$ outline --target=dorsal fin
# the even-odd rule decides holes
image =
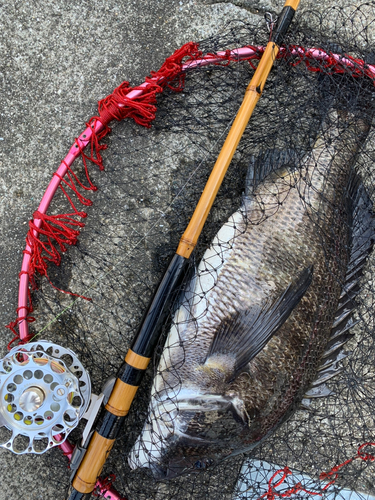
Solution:
[[[375,222],[372,209],[372,203],[366,191],[357,174],[353,174],[353,179],[349,191],[349,195],[352,200],[352,213],[351,250],[345,280],[336,314],[334,320],[331,335],[331,339],[327,346],[329,350],[341,338],[348,336],[348,330],[354,325],[353,314],[356,307],[356,297],[360,291],[359,282],[368,256],[372,250],[375,238]]]
[[[318,373],[317,379],[313,382],[312,387],[325,386],[325,382],[342,371],[339,362],[347,356],[343,349],[348,340],[355,335],[350,331],[360,320],[354,321],[353,315],[356,308],[356,297],[360,291],[359,281],[363,273],[363,269],[372,250],[375,239],[375,221],[372,208],[373,205],[367,192],[357,174],[353,173],[353,177],[348,190],[348,196],[350,200],[352,213],[351,250],[344,284],[334,319],[330,338],[327,344]],[[330,394],[325,390],[319,391],[314,390],[306,393],[305,397],[324,397]]]

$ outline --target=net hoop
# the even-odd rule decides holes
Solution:
[[[368,65],[364,60],[354,58],[348,55],[343,55],[327,52],[318,48],[306,49],[300,46],[281,47],[278,58],[298,58],[290,62],[294,65],[305,63],[310,71],[322,71],[336,73],[348,73],[355,77],[364,75],[375,81],[375,65]],[[32,223],[32,227],[29,232],[34,238],[38,238],[43,224],[42,215],[45,215],[55,194],[67,175],[75,159],[82,155],[94,136],[98,137],[104,131],[106,135],[110,130],[104,130],[108,127],[100,119],[96,119],[77,138],[51,180],[40,203]],[[28,324],[35,319],[29,316],[32,310],[29,292],[29,285],[32,278],[30,274],[30,265],[33,252],[32,246],[27,239],[20,275],[17,314],[17,319],[9,326],[22,343],[30,340]],[[246,46],[235,50],[222,51],[202,57],[192,59],[181,65],[179,73],[184,74],[193,69],[208,65],[227,64],[231,61],[246,61],[259,60],[265,50],[265,46]],[[135,101],[151,89],[168,83],[168,77],[157,74],[126,94],[126,100]],[[118,101],[118,108],[122,108],[127,104]],[[314,61],[323,64],[317,67],[311,65]],[[85,217],[86,213],[78,212],[79,217]],[[14,332],[17,325],[19,329],[19,336]],[[103,101],[111,97],[107,96]],[[62,251],[67,250],[63,246]],[[96,189],[93,185],[92,190]]]
[[[65,252],[68,245],[76,243],[80,228],[85,225],[75,219],[87,216],[85,212],[77,211],[71,199],[64,188],[64,183],[70,187],[78,197],[80,203],[87,206],[91,205],[91,201],[79,193],[75,183],[78,182],[80,188],[95,191],[96,187],[90,181],[88,176],[89,186],[84,186],[77,181],[70,169],[71,165],[81,155],[86,169],[86,159],[93,161],[102,169],[102,161],[99,151],[106,146],[98,146],[98,141],[110,132],[107,122],[114,118],[119,120],[114,113],[107,120],[95,117],[90,120],[82,133],[76,139],[53,176],[31,221],[19,277],[17,319],[8,326],[16,336],[9,344],[9,349],[14,341],[19,339],[20,343],[27,343],[32,337],[29,332],[29,323],[33,322],[30,287],[35,285],[33,279],[35,269],[31,271],[31,263],[35,248],[33,242],[43,234],[44,224],[47,219],[47,211],[58,188],[62,188],[64,193],[74,210],[72,214],[67,214],[71,219],[60,224],[61,228],[73,223],[76,228],[65,234],[66,239],[60,242],[59,252]],[[265,49],[264,46],[246,46],[232,50],[222,51],[202,57],[196,44],[188,44],[191,51],[183,55],[189,58],[170,74],[164,75],[157,72],[136,88],[129,90],[124,98],[117,100],[116,105],[119,111],[128,106],[130,101],[137,102],[144,96],[151,92],[153,97],[167,86],[171,87],[175,80],[180,79],[175,91],[182,91],[185,74],[194,69],[211,65],[225,65],[231,62],[248,61],[251,66],[255,68],[252,62],[260,59]],[[281,47],[277,58],[290,60],[291,65],[305,64],[308,70],[316,72],[347,74],[357,77],[366,76],[375,82],[375,65],[368,65],[364,60],[355,58],[349,55],[327,52],[318,48],[307,49],[301,46]],[[123,498],[111,487],[109,479],[98,479],[96,491],[106,498],[119,499]],[[68,440],[59,446],[64,455],[71,461],[74,447]],[[148,127],[155,116],[156,107],[144,122],[130,115],[140,124]],[[83,153],[91,144],[91,156],[87,156]],[[115,94],[109,94],[99,105],[111,98]],[[52,255],[47,260],[56,262]]]

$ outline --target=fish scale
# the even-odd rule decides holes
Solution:
[[[351,250],[359,252],[352,240],[352,222],[364,208],[355,205],[359,182],[353,168],[359,150],[369,131],[369,123],[358,115],[348,115],[333,110],[328,115],[311,153],[306,156],[298,169],[286,160],[286,155],[275,156],[274,170],[245,195],[242,206],[219,231],[203,258],[181,301],[168,336],[153,385],[148,420],[129,457],[130,467],[150,467],[157,477],[170,478],[182,473],[209,467],[225,458],[254,448],[294,411],[316,377],[326,349],[330,349],[331,326],[345,329],[353,313],[350,308],[346,317],[336,313],[345,283]],[[315,387],[316,395],[329,393],[328,389]],[[333,374],[322,372],[320,376],[323,382]],[[372,230],[363,232],[369,238],[374,234]],[[252,178],[263,178],[258,171]],[[339,120],[339,128],[331,126]],[[364,244],[367,253],[370,245]],[[355,269],[360,274],[362,266]]]

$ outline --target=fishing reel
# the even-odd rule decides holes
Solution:
[[[34,453],[41,454],[53,447],[62,444],[81,419],[90,403],[91,389],[91,382],[88,374],[76,356],[71,350],[46,341],[40,341],[13,348],[0,362],[0,446],[17,454]]]

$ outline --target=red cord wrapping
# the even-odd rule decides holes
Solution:
[[[323,72],[326,74],[347,74],[353,77],[368,77],[375,83],[375,79],[373,71],[362,59],[356,58],[346,54],[339,60],[334,56],[333,52],[326,52],[325,50],[317,48],[311,49],[306,49],[297,45],[290,45],[281,49],[276,58],[279,59],[286,59],[293,66],[297,66],[304,62],[307,69],[312,72]],[[247,61],[254,70],[258,67],[251,60],[260,60],[265,50],[265,47],[247,45],[246,47],[252,49],[253,53],[246,57],[241,57],[241,61]],[[207,54],[217,59],[218,57],[224,61],[238,61],[238,54],[226,50],[225,55],[219,56],[216,54]],[[326,55],[324,59],[317,59],[314,55],[314,50]],[[346,61],[350,61],[351,65],[347,65]],[[293,50],[298,53],[293,54]],[[218,65],[223,63],[214,63]]]
[[[76,244],[79,231],[84,225],[79,219],[86,217],[86,213],[77,209],[72,199],[67,192],[67,188],[71,189],[82,205],[89,206],[93,203],[81,194],[78,188],[95,192],[97,188],[92,182],[89,175],[88,162],[96,164],[100,170],[104,169],[101,151],[108,147],[100,142],[111,130],[108,125],[110,121],[131,118],[139,125],[150,127],[156,112],[156,94],[161,93],[165,87],[177,92],[183,89],[186,75],[182,71],[183,59],[187,58],[187,63],[202,56],[196,43],[190,42],[184,45],[165,61],[158,72],[151,72],[151,77],[146,78],[147,88],[142,88],[142,94],[134,99],[128,99],[127,94],[142,87],[131,87],[127,81],[123,82],[114,92],[98,103],[99,116],[92,117],[86,125],[93,130],[90,141],[89,154],[86,153],[77,139],[75,141],[83,162],[88,186],[84,186],[67,165],[67,179],[61,179],[60,188],[75,212],[50,216],[37,212],[33,215],[43,221],[39,230],[35,225],[34,220],[30,221],[28,234],[26,240],[32,250],[30,267],[28,273],[31,287],[36,289],[35,271],[48,278],[47,269],[48,261],[59,265],[61,261],[61,253],[65,252],[68,245]],[[350,60],[353,65],[352,69],[329,54],[327,60],[318,62],[314,58],[311,51],[298,46],[291,46],[278,54],[278,58],[290,59],[291,64],[296,66],[304,62],[308,70],[315,72],[324,71],[330,73],[339,73],[350,72],[354,77],[367,76],[374,80],[372,73],[364,61],[345,55],[346,59]],[[27,314],[6,325],[16,334],[15,329],[21,320],[32,322],[28,315],[32,312],[32,305],[29,297],[29,307],[21,308],[27,310]],[[257,47],[248,46],[255,52],[246,59],[254,70],[256,66],[250,61],[260,59],[264,51]],[[218,64],[228,65],[231,60],[236,60],[237,56],[227,50]],[[97,120],[104,126],[100,132],[94,132]],[[294,49],[299,49],[297,57],[290,52]],[[81,296],[68,292],[64,292],[77,296]],[[34,230],[39,234],[35,237]],[[39,235],[44,235],[42,240]]]
[[[17,340],[19,340],[18,344],[24,344],[28,342],[32,339],[33,335],[31,334],[25,338],[21,340],[18,333],[15,328],[18,326],[19,322],[24,320],[30,323],[34,322],[35,318],[29,315],[33,312],[30,289],[28,289],[28,296],[29,308],[17,308],[17,316],[16,320],[5,326],[10,329],[14,335],[13,339],[9,342],[7,346],[8,350],[12,350],[12,344]],[[26,309],[28,313],[19,316],[20,309]],[[21,271],[19,275],[27,273]]]
[[[289,468],[285,467],[276,471],[269,480],[268,485],[268,491],[263,494],[260,499],[265,498],[268,500],[275,500],[278,498],[289,498],[299,492],[303,492],[313,496],[318,496],[323,497],[324,492],[333,484],[334,484],[338,477],[338,471],[355,460],[360,459],[364,461],[369,461],[373,462],[375,460],[375,456],[368,453],[363,452],[363,449],[368,446],[375,446],[375,443],[369,442],[363,444],[359,447],[355,456],[334,467],[328,472],[321,473],[319,477],[320,480],[325,480],[329,479],[330,481],[323,486],[320,491],[312,491],[308,490],[299,482],[287,490],[277,493],[276,488],[280,486],[284,482],[288,475],[293,475]],[[275,483],[273,483],[276,477],[281,474],[283,476]]]
[[[197,43],[189,42],[176,51],[173,55],[166,59],[158,72],[151,72],[151,77],[146,78],[147,88],[133,87],[126,81],[116,88],[113,93],[98,103],[99,116],[92,117],[86,125],[92,129],[92,133],[89,148],[89,153],[86,153],[76,138],[75,143],[80,152],[84,167],[88,186],[80,182],[77,176],[67,164],[66,178],[60,178],[60,188],[73,210],[73,213],[49,215],[36,211],[29,223],[29,229],[26,240],[31,249],[30,253],[31,257],[28,273],[31,289],[37,289],[35,278],[36,273],[46,277],[52,286],[59,291],[78,297],[87,298],[80,295],[64,291],[54,286],[49,279],[47,270],[49,261],[59,266],[61,262],[61,254],[67,250],[68,246],[76,244],[79,233],[84,224],[80,219],[87,216],[86,212],[78,210],[72,198],[68,193],[67,188],[72,191],[80,204],[90,206],[92,201],[80,193],[79,188],[88,191],[96,191],[97,188],[90,179],[88,164],[90,162],[98,166],[100,170],[104,169],[101,151],[108,147],[100,142],[111,130],[108,123],[114,119],[118,121],[131,117],[137,124],[147,127],[151,127],[151,122],[155,119],[156,107],[156,94],[161,93],[166,86],[176,92],[183,91],[185,76],[182,72],[183,59],[192,60],[201,56]],[[27,313],[20,316],[17,308],[17,319],[6,326],[16,335],[8,345],[8,350],[16,339],[20,339],[15,327],[22,321],[32,322],[36,319],[28,315],[33,311],[31,299],[29,291],[28,307],[20,308]],[[134,99],[127,99],[128,92],[142,88],[142,94]],[[96,121],[101,121],[103,128],[99,133],[94,132]],[[20,344],[27,343],[33,335],[28,335]],[[35,224],[34,219],[41,220],[41,225],[39,229]]]
[[[331,52],[321,51],[327,54],[326,59],[318,60],[312,56],[311,49],[305,49],[299,46],[291,45],[286,52],[277,56],[281,58],[299,57],[296,61],[291,63],[293,66],[297,66],[303,62],[308,70],[312,72],[324,72],[326,74],[349,74],[354,77],[362,77],[366,75],[373,80],[374,78],[367,65],[360,59],[356,59],[349,55],[345,55],[345,59],[350,60],[353,66],[349,67],[344,63],[333,56]],[[298,56],[295,56],[290,52],[294,49],[298,49],[300,53],[302,51]]]
[[[67,246],[76,244],[79,233],[79,228],[82,228],[85,224],[74,218],[78,212],[59,215],[49,215],[36,211],[33,215],[34,219],[29,222],[29,231],[27,235],[26,241],[32,250],[29,273],[30,281],[32,288],[36,290],[35,275],[36,270],[40,275],[48,277],[47,268],[48,262],[52,262],[58,266],[61,264],[61,254],[67,250]],[[42,221],[41,227],[38,229],[33,220],[38,219]],[[38,236],[34,235],[34,231],[39,232]],[[43,240],[40,235],[44,236]]]

